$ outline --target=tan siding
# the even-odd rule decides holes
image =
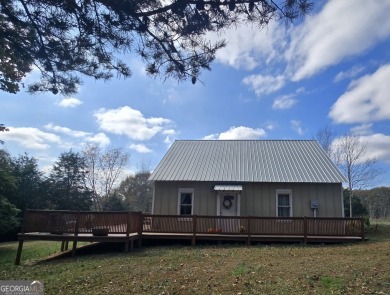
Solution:
[[[240,212],[241,216],[276,216],[276,189],[292,189],[293,211],[293,216],[297,217],[304,216],[313,216],[313,211],[311,208],[310,200],[318,200],[319,204],[318,217],[342,217],[342,212],[340,191],[341,193],[341,184],[284,183],[242,183],[243,187],[241,194],[241,208]],[[213,182],[155,182],[154,214],[168,214],[173,215],[177,214],[178,192],[179,188],[194,188],[194,214],[201,215],[216,215],[217,201],[217,192],[212,191]]]
[[[256,184],[262,188],[259,190],[261,193],[261,202],[262,206],[260,212],[260,216],[270,216],[270,200],[267,198],[269,189],[269,184],[267,183],[262,184],[264,185]]]
[[[300,198],[300,204],[301,202],[300,210],[299,214],[294,215],[297,216],[312,216],[312,214],[310,206],[310,199],[314,198],[315,196],[311,194],[310,185],[312,184],[296,184],[300,186],[302,191],[302,195],[300,196],[296,196],[296,198]]]
[[[331,200],[328,199],[331,197],[333,197],[333,193],[329,186],[323,185],[323,197],[322,202],[319,203],[319,207],[321,211],[322,212],[320,216],[327,216],[331,209],[330,204],[331,204]]]
[[[282,184],[270,183],[268,189],[268,194],[264,196],[265,200],[267,200],[269,203],[269,209],[268,216],[276,216],[276,190],[277,188],[281,188],[280,186],[284,185]]]
[[[167,209],[166,210],[168,214],[172,215],[177,214],[177,207],[178,191],[174,189],[174,188],[171,184],[169,187],[169,195],[168,202],[166,202]],[[164,201],[163,203],[165,203]]]
[[[306,197],[306,195],[307,195],[305,190],[306,188],[294,183],[289,185],[288,184],[284,187],[282,188],[287,189],[291,189],[292,195],[292,201],[293,213],[292,211],[293,216],[302,216],[304,208],[302,207],[303,205],[303,201]],[[275,201],[276,203],[276,198]]]
[[[326,211],[326,206],[328,206],[328,203],[326,199],[326,186],[323,184],[318,184],[317,187],[318,187],[317,192],[317,196],[314,196],[313,198],[314,200],[318,200],[319,204],[319,208],[317,211],[317,216],[320,217],[325,217],[326,215],[327,209]],[[310,216],[312,216],[311,214]]]
[[[342,209],[342,189],[341,184],[339,185],[334,185],[333,187],[333,191],[334,199],[333,197],[334,207],[334,212],[335,212],[339,213],[335,216],[339,217],[341,217],[343,216]]]
[[[321,184],[310,184],[309,189],[309,195],[307,199],[305,201],[304,199],[303,205],[305,209],[305,210],[301,216],[314,216],[314,212],[312,208],[311,210],[311,200],[317,200],[318,198],[318,192],[321,188]],[[318,213],[317,211],[317,216],[319,217]]]
[[[259,200],[258,196],[256,196],[254,184],[253,183],[249,183],[245,186],[248,188],[246,194],[245,198],[246,202],[246,210],[243,215],[254,216],[255,214],[255,203],[259,201]],[[246,215],[245,213],[246,211]]]
[[[252,192],[251,192],[253,199],[253,207],[252,216],[257,216],[255,215],[261,214],[261,212],[263,209],[262,203],[263,201],[261,189],[255,190],[256,186],[256,184],[251,184]]]

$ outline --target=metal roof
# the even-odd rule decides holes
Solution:
[[[339,183],[347,181],[315,140],[185,140],[175,141],[152,174],[149,180],[158,181],[207,181],[230,182],[298,182]]]

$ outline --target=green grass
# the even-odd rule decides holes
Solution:
[[[24,242],[23,251],[23,259],[29,263],[27,264],[31,264],[44,258],[57,253],[60,249],[61,244],[58,242],[38,241],[33,242]],[[0,265],[4,266],[8,266],[14,264],[18,243],[16,242],[9,242],[0,244]]]
[[[43,259],[59,250],[60,242],[26,242],[23,250],[22,265],[18,266],[13,265],[17,247],[17,243],[0,244],[0,279],[36,279],[44,281],[46,294],[240,294],[390,294],[390,223],[380,223],[377,230],[368,233],[369,241],[365,243],[334,245],[255,245],[248,247],[241,245],[207,246],[178,246],[150,247],[127,254],[113,251],[98,254],[91,248],[86,248],[87,255],[79,255],[74,258],[67,257],[51,260]]]
[[[236,276],[241,276],[246,274],[250,271],[249,270],[245,263],[239,263],[234,269],[232,273],[232,275],[238,277]]]
[[[339,292],[343,292],[345,289],[345,285],[343,279],[336,277],[331,277],[325,276],[320,278],[321,284],[326,288],[327,292],[332,293]]]

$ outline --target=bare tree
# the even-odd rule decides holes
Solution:
[[[93,192],[93,203],[96,210],[102,210],[99,200],[99,196],[97,193],[97,188],[96,188],[98,180],[99,175],[98,170],[99,172],[98,165],[98,156],[101,153],[100,148],[98,145],[88,145],[82,152],[83,157],[84,155],[86,166],[88,170],[86,174],[86,181],[87,185]]]
[[[101,210],[103,205],[107,200],[113,191],[114,186],[119,179],[129,161],[130,155],[120,148],[109,147],[103,151],[98,145],[88,145],[83,152],[86,162],[88,171],[86,177],[88,185],[94,193],[93,197],[95,209]]]
[[[332,142],[335,140],[337,133],[332,130],[331,129],[327,124],[323,128],[319,129],[314,137],[314,138],[322,147],[330,158],[332,158]]]
[[[370,158],[367,152],[367,142],[362,141],[360,137],[353,135],[345,135],[335,140],[332,145],[335,162],[346,177],[348,182],[349,198],[349,207],[350,217],[352,217],[352,198],[355,190],[359,190],[372,185],[376,178],[383,173],[382,169],[377,167],[377,160],[374,158]]]

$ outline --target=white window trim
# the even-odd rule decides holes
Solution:
[[[194,207],[194,189],[192,188],[179,188],[178,192],[177,211],[177,215],[180,215],[180,209],[181,193],[191,193],[192,197],[191,202],[192,206],[191,207],[191,215],[193,215]]]
[[[292,200],[293,202],[292,195],[292,190],[290,189],[277,189],[276,192],[276,198],[275,196],[276,204],[276,217],[279,217],[278,212],[278,195],[281,194],[288,194],[289,196],[290,212],[290,216],[288,217],[293,217],[293,205]]]

